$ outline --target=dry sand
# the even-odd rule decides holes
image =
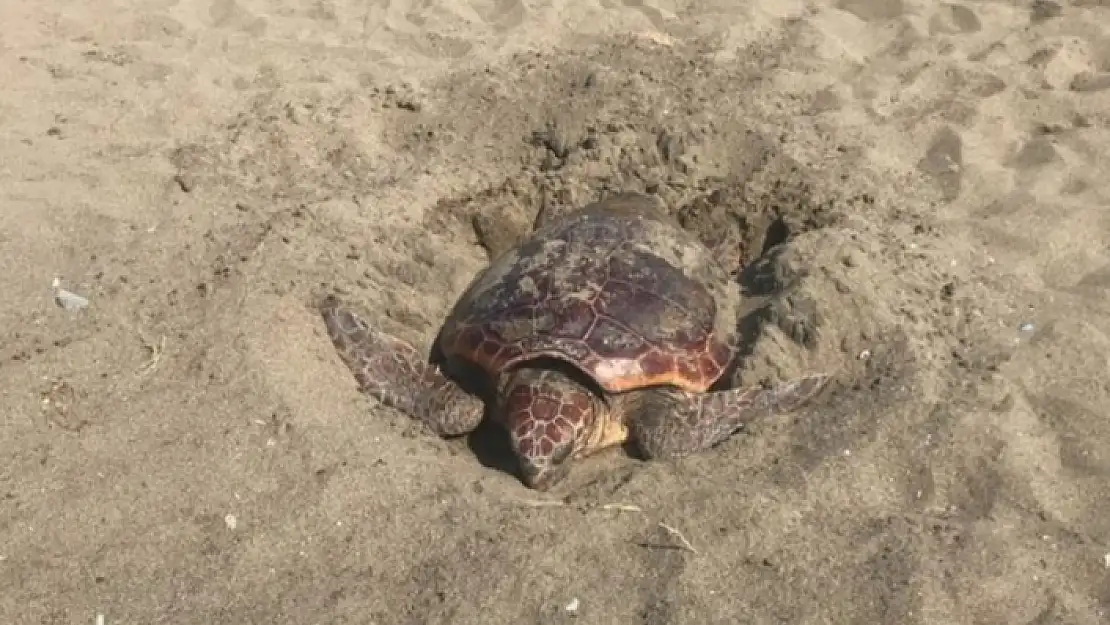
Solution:
[[[649,623],[1076,624],[1110,623],[1110,6],[1100,0],[940,3],[916,1],[362,0],[69,1],[5,0],[0,7],[0,333],[0,623],[108,623]],[[427,346],[448,306],[493,250],[510,243],[544,202],[572,206],[620,189],[649,190],[720,250],[748,287],[771,297],[744,321],[750,337],[737,382],[771,381],[817,368],[838,371],[834,388],[800,413],[762,420],[710,452],[680,462],[647,464],[617,451],[582,463],[558,491],[541,496],[524,488],[500,462],[489,430],[467,440],[443,441],[358,393],[310,306],[315,295],[336,290],[390,330]],[[53,278],[91,302],[82,312],[59,309],[50,286]]]

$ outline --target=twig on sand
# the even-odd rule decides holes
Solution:
[[[682,547],[686,549],[692,553],[697,554],[698,552],[684,535],[677,529],[659,520],[658,526],[665,530],[681,543]]]
[[[523,506],[532,508],[555,507],[568,507],[569,505],[567,502],[559,500],[523,500],[517,503]]]
[[[629,504],[613,503],[601,505],[601,508],[608,511],[616,511],[640,513],[643,514],[643,510],[638,506]]]
[[[584,512],[594,508],[598,508],[608,511],[629,512],[648,516],[640,506],[621,503],[610,503],[598,505],[574,504],[564,500],[521,500],[519,504],[527,507],[536,508],[567,507],[574,508]],[[638,545],[648,548],[682,549],[698,555],[697,550],[679,529],[662,521],[657,521],[656,525],[667,533],[679,543],[678,545],[670,545],[642,542]]]

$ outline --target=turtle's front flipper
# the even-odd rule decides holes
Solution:
[[[337,302],[329,299],[320,307],[327,331],[342,360],[352,372],[362,392],[425,423],[439,435],[447,437],[468,433],[477,427],[483,415],[483,401],[469,394],[444,375],[436,366],[428,363],[413,346],[372,327],[355,314],[340,307]]]
[[[648,389],[628,394],[627,405],[621,406],[621,410],[629,410],[628,419],[631,433],[642,453],[648,458],[672,458],[684,456],[713,446],[725,440],[759,415],[794,411],[813,397],[826,385],[829,375],[813,375],[796,379],[770,389],[755,388],[735,389],[699,394],[692,394],[660,389]]]

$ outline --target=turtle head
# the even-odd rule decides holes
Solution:
[[[557,369],[524,367],[510,373],[503,391],[503,403],[500,416],[509,434],[511,445],[518,462],[520,477],[526,485],[537,490],[546,490],[565,477],[572,460],[593,447],[602,437],[604,408],[596,392],[584,383]]]

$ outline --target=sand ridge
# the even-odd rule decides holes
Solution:
[[[1110,97],[1110,9],[1098,2],[751,2],[459,2],[86,2],[57,7],[14,1],[0,7],[1,264],[6,298],[0,308],[0,532],[0,620],[16,623],[108,622],[537,623],[1105,623],[1110,616],[1110,491],[1108,240]],[[837,383],[823,399],[796,414],[761,421],[711,452],[676,463],[644,463],[615,452],[580,464],[561,491],[542,497],[521,487],[483,433],[447,442],[358,394],[309,304],[322,293],[337,291],[387,330],[426,347],[451,304],[494,249],[510,244],[543,206],[569,207],[624,189],[654,193],[689,228],[721,251],[756,307],[742,322],[749,338],[736,383],[772,382],[814,369],[837,370]],[[53,278],[92,303],[77,313],[54,305]]]

